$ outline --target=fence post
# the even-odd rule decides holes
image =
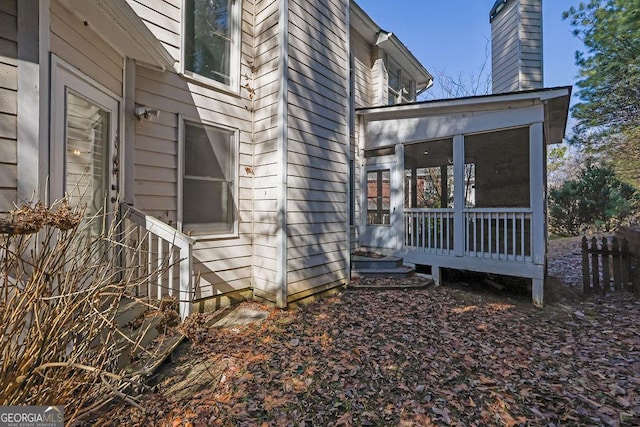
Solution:
[[[610,290],[611,283],[610,272],[610,264],[609,260],[610,254],[607,237],[603,237],[602,240],[602,293],[605,294]]]
[[[612,253],[613,259],[614,285],[615,290],[618,291],[622,289],[622,281],[621,256],[618,239],[615,236],[613,239]]]
[[[599,268],[598,249],[598,245],[596,237],[593,237],[591,241],[592,267],[592,289],[596,292],[600,291]]]
[[[635,257],[636,262],[635,264],[635,268],[632,268],[631,273],[631,279],[632,281],[634,294],[636,298],[640,298],[640,261],[639,254],[635,254],[636,259]]]
[[[582,241],[582,263],[583,289],[583,293],[587,293],[590,292],[589,264],[588,249],[588,241],[586,236],[583,236]]]
[[[623,289],[630,290],[629,281],[630,283],[630,268],[631,268],[629,247],[628,244],[628,240],[624,237],[622,241],[621,254],[621,277]]]

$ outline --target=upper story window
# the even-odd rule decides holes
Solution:
[[[183,66],[184,74],[196,78],[202,78],[229,87],[237,87],[239,79],[240,59],[240,30],[241,0],[185,0],[184,4],[183,57]]]
[[[387,57],[388,87],[388,104],[391,105],[410,102],[414,101],[415,98],[413,92],[413,83],[409,77],[390,57]]]

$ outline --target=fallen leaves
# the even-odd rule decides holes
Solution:
[[[637,425],[640,418],[640,340],[637,327],[640,316],[640,304],[624,295],[570,302],[568,306],[551,306],[535,310],[528,301],[468,291],[453,286],[410,291],[350,291],[297,310],[273,311],[267,320],[237,329],[211,328],[200,320],[191,325],[194,341],[181,349],[179,360],[160,374],[155,393],[143,397],[147,411],[119,407],[106,417],[114,425],[276,425],[325,426],[532,425]]]

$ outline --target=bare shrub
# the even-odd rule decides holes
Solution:
[[[49,208],[41,204],[20,207],[0,221],[0,334],[0,405],[66,405],[65,417],[70,423],[85,420],[117,396],[137,406],[135,400],[125,394],[134,381],[126,376],[117,363],[127,338],[119,329],[116,322],[118,306],[124,297],[133,298],[135,288],[147,280],[149,276],[137,277],[132,273],[139,269],[121,270],[120,259],[123,253],[122,237],[116,215],[112,215],[111,226],[97,236],[95,230],[107,222],[104,215],[83,219],[83,211],[71,207],[64,200]]]

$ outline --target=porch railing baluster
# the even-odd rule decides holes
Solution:
[[[153,270],[152,264],[153,242],[153,235],[149,233],[147,236],[147,261],[146,270],[148,275],[147,286],[147,298],[152,298],[152,279],[151,273]]]
[[[504,240],[504,258],[507,259],[509,258],[508,245],[509,240],[508,235],[509,228],[508,227],[508,214],[504,212],[503,216],[503,220],[504,234],[503,232]]]
[[[464,226],[460,229],[464,236],[463,250],[464,256],[514,262],[532,262],[531,222],[532,210],[527,208],[468,208],[463,211]],[[447,255],[452,254],[455,243],[452,239],[456,232],[454,225],[454,209],[434,208],[432,209],[405,209],[404,238],[405,248],[412,250],[434,254]]]
[[[157,240],[157,294],[157,298],[160,299],[162,295],[163,269],[163,240],[159,238]]]
[[[177,262],[179,266],[178,273],[178,295],[180,316],[184,319],[191,313],[191,305],[194,298],[192,257],[195,240],[159,220],[132,207],[123,207],[123,217],[131,226],[136,228],[137,239],[138,243],[131,247],[139,266],[144,269],[149,277],[146,283],[147,298],[155,297],[160,298],[166,295],[174,296],[175,252],[179,253]],[[154,278],[157,291],[155,296],[152,292],[152,283]],[[156,267],[155,277],[151,277],[154,267]],[[165,281],[164,277],[165,271],[169,276]],[[168,265],[164,260],[168,255]],[[153,256],[157,256],[155,265]]]
[[[175,251],[175,245],[170,242],[169,245],[169,260],[168,283],[168,290],[169,296],[174,296],[174,273]]]

